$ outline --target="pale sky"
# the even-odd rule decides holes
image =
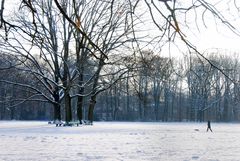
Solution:
[[[232,32],[227,26],[222,24],[218,19],[213,17],[211,13],[206,13],[205,16],[205,20],[206,26],[203,25],[202,17],[201,13],[198,17],[198,26],[200,31],[197,30],[191,38],[195,46],[200,50],[205,50],[215,48],[224,49],[232,51],[236,51],[240,52],[240,46],[239,44],[240,40],[240,36]],[[230,23],[235,27],[239,35],[240,31],[240,26],[239,28],[240,20],[240,13],[236,8],[233,3],[233,0],[232,1],[228,1],[223,0],[217,2],[222,2],[217,5],[216,6],[220,12],[219,14],[220,14]],[[213,1],[209,3],[212,3],[217,0],[213,0]],[[227,3],[230,2],[232,3]]]
[[[217,0],[210,0],[212,1],[205,0],[208,2],[213,4],[216,3],[215,7],[217,8],[221,17],[226,19],[230,23],[234,26],[239,35],[232,32],[227,26],[222,24],[220,20],[212,15],[212,13],[208,12],[203,12],[206,11],[202,8],[198,8],[197,10],[187,13],[186,18],[184,14],[177,14],[176,16],[179,22],[182,32],[186,35],[186,39],[190,41],[194,45],[196,46],[198,50],[202,52],[208,50],[217,48],[226,51],[239,52],[240,55],[240,15],[240,10],[237,10],[233,0],[226,1],[224,0],[221,1]],[[187,51],[183,44],[180,40],[176,40],[175,45],[176,43],[181,52]],[[171,56],[178,55],[180,51],[173,45],[171,47]],[[185,7],[189,4],[182,4],[184,3],[190,3],[179,0],[179,4]],[[162,51],[166,54],[169,50],[165,50],[169,47],[165,46]],[[235,2],[239,4],[237,4],[240,8],[240,2]],[[202,15],[204,15],[204,20],[202,19]],[[159,8],[164,8],[164,5]]]
[[[206,49],[216,48],[232,50],[240,51],[240,36],[237,35],[233,33],[227,29],[224,30],[226,31],[219,31],[214,30],[215,26],[213,26],[205,30],[201,33],[199,38],[196,38],[196,40],[195,44],[198,44],[198,48],[203,50]]]

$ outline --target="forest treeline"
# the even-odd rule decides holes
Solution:
[[[94,120],[102,120],[111,121],[115,120],[128,121],[202,121],[206,120],[223,121],[239,121],[240,117],[239,113],[240,107],[239,94],[240,64],[239,59],[236,54],[230,54],[231,56],[224,55],[219,53],[211,53],[207,58],[213,63],[212,65],[208,62],[195,56],[188,58],[180,59],[163,57],[150,51],[144,51],[142,56],[121,58],[122,62],[118,61],[113,68],[104,70],[113,70],[119,66],[137,66],[133,69],[129,70],[120,77],[120,74],[106,76],[103,74],[102,84],[111,84],[108,89],[103,90],[98,96],[96,100],[96,106],[94,112]],[[54,120],[54,105],[31,89],[33,87],[41,91],[45,91],[43,85],[33,76],[31,72],[13,67],[11,68],[3,68],[14,62],[17,63],[16,59],[8,55],[1,55],[1,78],[0,89],[1,106],[0,119],[15,119],[26,120],[30,119],[45,120]],[[78,120],[77,110],[78,97],[73,97],[79,93],[74,87],[70,90],[71,102],[71,109],[73,120]],[[82,100],[82,119],[89,119],[89,100],[91,96],[85,95]],[[83,80],[88,80],[88,75],[91,75],[94,70],[89,67],[85,72]],[[64,100],[60,104],[61,110],[61,118],[65,118]],[[117,81],[113,83],[112,77],[118,77]],[[217,69],[213,65],[221,68]],[[42,64],[43,69],[45,64]]]

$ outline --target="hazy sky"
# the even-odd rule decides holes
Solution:
[[[215,7],[218,9],[220,15],[224,18],[235,27],[236,31],[239,35],[238,35],[232,31],[218,19],[216,17],[212,16],[212,13],[208,12],[205,13],[204,18],[205,18],[203,23],[202,16],[203,11],[199,10],[197,23],[198,25],[198,29],[196,28],[196,24],[192,24],[193,28],[194,34],[188,33],[189,37],[197,48],[200,50],[203,50],[215,48],[225,49],[233,51],[239,51],[240,53],[240,44],[239,46],[240,39],[240,26],[239,28],[240,20],[240,16],[239,12],[234,5],[234,1],[232,0],[227,1],[223,0],[219,1],[214,0],[212,1],[207,0],[207,2],[214,4],[214,1],[217,3]],[[190,18],[194,19],[195,17],[190,15],[189,18]],[[205,22],[206,26],[204,24]]]
[[[232,31],[225,25],[215,16],[211,12],[207,11],[205,12],[204,8],[200,7],[195,10],[186,13],[176,13],[176,16],[182,31],[186,37],[184,37],[192,43],[192,44],[196,46],[199,51],[203,51],[210,50],[214,48],[235,52],[235,51],[240,53],[240,44],[239,46],[240,38],[240,10],[234,5],[239,5],[240,7],[240,1],[235,3],[239,3],[239,4],[234,4],[234,0],[227,0],[229,1],[221,0],[205,0],[209,3],[214,4],[215,9],[220,12],[218,13],[222,19],[227,20],[235,28],[239,35],[238,35]],[[187,8],[187,6],[191,6],[193,1],[187,1],[179,0],[179,7]],[[187,51],[183,44],[180,40],[176,40],[176,43],[175,43],[182,52]],[[179,55],[179,51],[172,44],[171,49],[172,50],[171,55]],[[169,52],[163,49],[164,52]],[[169,48],[167,46],[163,48]],[[164,5],[159,8],[164,7]],[[170,13],[166,13],[166,15],[165,16]],[[171,2],[168,3],[171,5]]]

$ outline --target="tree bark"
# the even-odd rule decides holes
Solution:
[[[61,113],[60,98],[58,92],[59,91],[54,91],[53,95],[55,103],[54,104],[54,121],[59,120],[60,122],[61,118]]]
[[[81,124],[82,124],[83,116],[83,96],[78,96],[77,109],[77,116],[80,123]]]
[[[67,91],[64,99],[65,101],[65,118],[67,119],[65,119],[67,126],[71,120],[72,122],[72,113],[71,102],[71,98],[68,92]]]
[[[96,102],[96,96],[92,96],[90,102],[88,112],[88,119],[92,125],[93,122],[94,116],[94,109]]]

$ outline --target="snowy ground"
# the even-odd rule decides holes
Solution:
[[[49,125],[45,122],[40,122],[0,121],[0,161],[22,161],[29,160],[36,161],[40,160],[57,161],[240,161],[240,124],[228,124],[212,123],[213,133],[206,131],[206,123],[137,123],[115,122],[95,122],[93,126],[67,127],[56,127],[53,125]]]

